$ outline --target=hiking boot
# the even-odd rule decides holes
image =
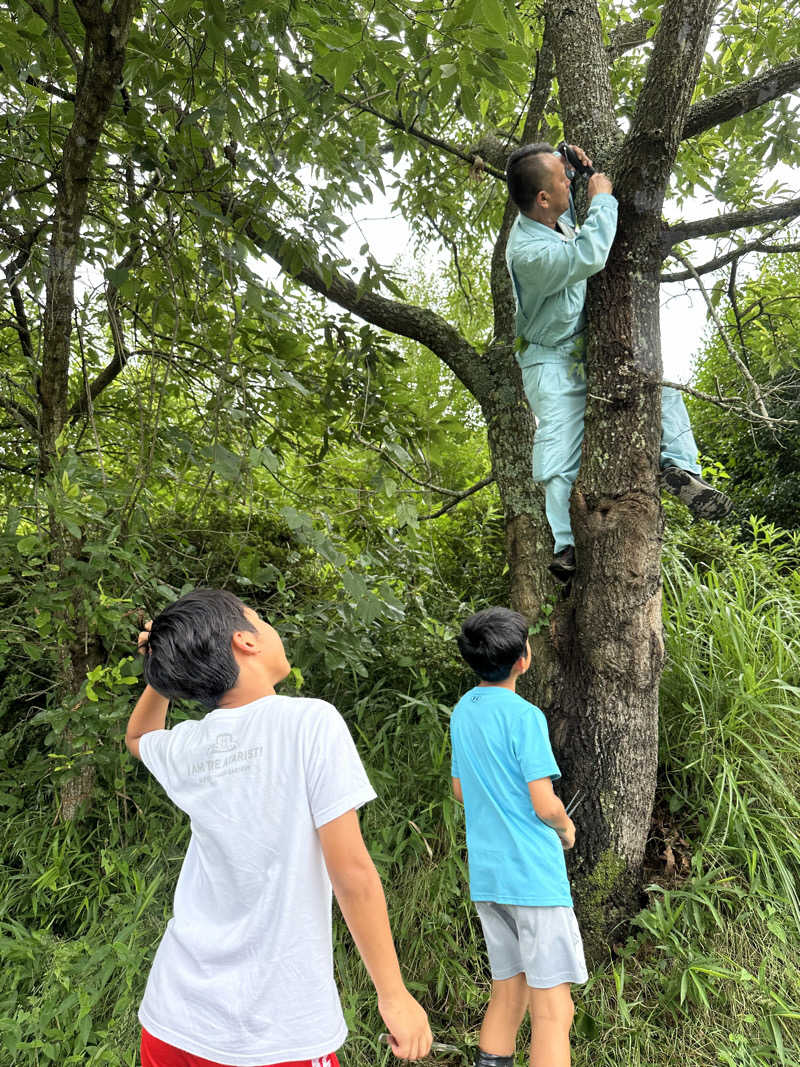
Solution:
[[[731,510],[733,502],[726,494],[713,487],[698,475],[675,466],[667,466],[661,470],[660,480],[662,487],[681,501],[697,519],[719,520],[725,517]]]
[[[554,555],[552,563],[548,567],[549,572],[559,581],[563,583],[569,582],[574,575],[576,568],[576,563],[575,550],[573,545],[569,545],[558,553]]]

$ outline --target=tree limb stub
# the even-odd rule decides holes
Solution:
[[[780,65],[707,99],[698,101],[690,108],[682,132],[682,139],[687,139],[716,126],[754,110],[766,103],[789,93],[800,86],[800,58],[794,58]]]
[[[783,219],[792,219],[800,216],[800,198],[796,198],[775,205],[718,215],[704,219],[667,226],[662,232],[662,246],[665,257],[674,245],[693,239],[727,233],[737,229],[747,228]]]

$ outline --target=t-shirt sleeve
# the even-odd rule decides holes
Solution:
[[[169,796],[172,796],[171,789],[174,773],[173,766],[174,762],[171,751],[173,747],[173,730],[162,729],[148,732],[142,735],[139,740],[139,752],[142,762],[161,785]]]
[[[307,792],[314,825],[317,829],[348,811],[359,807],[376,797],[347,726],[342,717],[333,706],[320,701],[318,716],[305,759]]]
[[[513,738],[514,751],[525,781],[529,782],[547,777],[554,779],[562,777],[552,751],[545,716],[538,708],[532,706],[520,716]]]
[[[454,746],[452,746],[451,755],[451,776],[454,778],[460,778],[461,776],[458,766],[457,754]],[[451,739],[451,746],[452,744],[452,737]]]

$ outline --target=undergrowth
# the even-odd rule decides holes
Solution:
[[[635,919],[626,937],[576,995],[575,1067],[712,1067],[769,1067],[800,1064],[800,905],[797,888],[800,871],[800,722],[800,587],[797,540],[762,529],[748,546],[691,535],[686,544],[669,546],[665,560],[665,627],[668,658],[662,684],[661,761],[657,809],[669,847],[650,869],[649,904]],[[141,767],[132,765],[120,746],[113,784],[82,819],[67,825],[56,824],[50,765],[18,729],[2,741],[10,769],[3,774],[2,873],[0,877],[0,955],[4,961],[0,998],[0,1067],[58,1064],[132,1065],[137,1062],[137,1009],[150,961],[171,909],[171,896],[188,837],[188,826]],[[448,648],[446,631],[433,633],[437,670],[424,669],[394,642],[361,688],[336,694],[380,798],[361,814],[365,837],[385,884],[400,955],[411,987],[428,1006],[437,1038],[465,1050],[452,1064],[470,1063],[490,982],[476,916],[466,896],[463,820],[449,790],[448,717],[453,701],[467,680]],[[391,1054],[376,1041],[382,1027],[364,970],[337,919],[335,965],[351,1034],[339,1057],[345,1067],[387,1063]]]

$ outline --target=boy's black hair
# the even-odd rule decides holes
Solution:
[[[539,191],[550,188],[551,173],[544,161],[545,156],[552,156],[555,151],[554,147],[547,143],[535,143],[522,146],[510,155],[506,168],[506,178],[510,197],[520,211],[527,212],[533,205]]]
[[[503,681],[509,677],[512,667],[525,652],[528,638],[528,620],[521,614],[499,606],[482,609],[464,621],[457,639],[460,652],[466,662],[482,680],[489,682]]]
[[[239,668],[232,651],[231,642],[233,633],[242,630],[255,632],[255,628],[244,614],[244,604],[233,594],[223,590],[201,588],[188,593],[169,605],[153,620],[148,641],[144,646],[144,679],[161,695],[170,699],[182,698],[196,700],[208,708],[216,708],[221,697],[237,683]]]

